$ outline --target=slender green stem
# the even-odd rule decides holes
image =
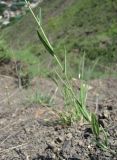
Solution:
[[[63,72],[63,67],[56,55],[54,53],[54,57],[62,70]]]
[[[30,8],[30,3],[26,0],[25,1],[28,6],[30,10],[30,12],[31,12],[39,27],[44,38],[49,46],[52,50],[53,52],[54,50],[47,37],[41,25],[40,20],[40,19],[36,17],[31,7]],[[63,72],[63,68],[62,65],[56,55],[54,53],[54,57],[58,64],[62,70]]]
[[[29,8],[32,14],[38,25],[43,35],[49,46],[53,51],[53,48],[48,39],[42,27],[39,19],[38,20],[34,13],[31,7],[30,8],[30,3],[26,0],[25,1]]]

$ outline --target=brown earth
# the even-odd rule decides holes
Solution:
[[[57,160],[71,159],[78,160],[116,160],[117,144],[117,116],[116,118],[117,110],[117,79],[98,79],[90,81],[91,88],[88,95],[87,105],[91,111],[95,111],[97,114],[101,123],[108,130],[109,151],[103,151],[95,145],[93,140],[94,138],[89,125],[87,124],[75,123],[70,126],[66,126],[58,124],[56,120],[59,117],[55,111],[56,110],[62,111],[63,107],[63,99],[60,93],[58,92],[57,87],[52,80],[38,77],[34,78],[31,82],[29,87],[26,89],[22,87],[18,88],[17,79],[9,74],[3,75],[7,71],[3,72],[3,67],[1,67],[0,70],[2,70],[0,77],[0,160],[43,160],[48,159]],[[47,104],[40,105],[31,102],[31,97],[37,90],[45,95],[49,94],[53,99],[54,103],[49,108]],[[76,88],[79,87],[79,82],[77,79],[75,82]]]

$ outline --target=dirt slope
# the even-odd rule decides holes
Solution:
[[[107,128],[109,134],[108,138],[109,142],[109,147],[113,151],[102,151],[94,145],[93,140],[93,136],[90,129],[90,126],[80,123],[76,123],[71,126],[66,126],[56,123],[56,120],[58,117],[55,111],[56,110],[62,111],[63,107],[62,105],[63,103],[62,97],[58,94],[55,95],[54,101],[56,102],[53,107],[48,108],[47,106],[38,105],[34,103],[30,103],[30,98],[37,88],[43,93],[50,93],[52,96],[56,89],[56,85],[50,80],[42,78],[36,78],[32,81],[31,86],[27,89],[21,89],[17,88],[16,81],[13,77],[6,76],[0,75],[0,160],[9,160],[13,159],[22,160],[43,160],[47,159],[58,160],[68,159],[85,160],[93,160],[91,159],[100,160],[116,160],[117,138],[117,116],[116,118],[117,110],[117,79],[94,80],[89,83],[93,88],[89,91],[88,102],[89,109],[94,112],[96,108],[96,96],[98,93],[98,107],[97,114],[99,115],[101,123]]]

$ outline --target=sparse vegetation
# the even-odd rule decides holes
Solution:
[[[10,60],[11,57],[10,56],[8,48],[5,44],[5,43],[2,39],[0,42],[0,61],[1,63],[5,61],[6,61],[6,62]]]
[[[99,124],[98,120],[95,114],[88,111],[87,107],[86,106],[87,93],[87,89],[83,84],[83,79],[80,80],[82,80],[80,88],[80,92],[78,96],[77,95],[73,89],[72,85],[71,85],[67,75],[67,71],[66,62],[67,62],[66,57],[66,51],[65,54],[65,60],[64,67],[61,63],[56,55],[55,51],[48,39],[44,31],[39,18],[36,17],[33,11],[30,6],[30,4],[27,0],[26,2],[29,7],[30,11],[38,25],[38,28],[37,33],[40,40],[43,45],[48,52],[55,60],[59,67],[62,72],[60,73],[59,73],[56,71],[55,71],[58,77],[62,83],[62,89],[64,92],[64,104],[67,105],[66,108],[70,106],[72,107],[67,109],[69,110],[67,111],[66,109],[65,112],[61,114],[62,116],[62,122],[69,124],[73,123],[76,119],[82,119],[82,118],[88,123],[91,125],[92,131],[95,136],[96,143],[100,148],[100,146],[102,147],[103,145],[103,149],[108,149],[107,146],[107,136],[105,131],[101,124]],[[83,78],[84,72],[84,57],[83,60],[81,78]],[[102,130],[104,134],[103,134],[105,141],[104,141],[98,137],[100,137],[100,133]],[[69,99],[69,103],[72,103],[72,105],[67,103],[68,102],[67,98]],[[62,78],[61,74],[65,75],[64,76],[64,79]],[[38,97],[39,101],[41,100]]]
[[[44,20],[44,27],[45,31],[48,35],[49,39],[52,39],[54,47],[56,51],[57,55],[59,55],[60,59],[63,59],[63,49],[65,44],[68,51],[67,54],[67,58],[70,63],[70,69],[73,76],[77,76],[76,74],[78,67],[79,63],[78,59],[83,56],[84,51],[86,54],[86,63],[85,61],[86,66],[90,66],[97,58],[100,58],[100,62],[97,66],[94,74],[93,72],[92,77],[101,77],[111,75],[113,74],[116,75],[116,71],[114,71],[116,64],[116,49],[117,51],[116,42],[116,32],[117,34],[116,25],[116,10],[115,3],[111,0],[97,1],[87,0],[81,1],[83,0],[77,1],[73,0],[63,7],[64,8],[60,12],[58,8],[62,8],[62,0],[58,1],[54,1],[48,2],[46,1],[41,4],[35,10],[35,12],[38,16],[39,12],[39,8],[41,7],[43,8],[43,12],[42,16]],[[9,46],[13,48],[14,52],[17,52],[17,49],[20,48],[20,53],[22,54],[17,53],[18,56],[23,55],[29,54],[28,57],[33,56],[33,59],[36,59],[39,63],[46,59],[43,48],[39,43],[38,45],[38,39],[34,30],[35,26],[35,21],[31,16],[29,12],[28,14],[12,26],[10,26],[2,31],[4,38],[9,45]],[[49,70],[45,69],[47,70],[43,72],[45,72],[49,74]],[[33,73],[35,69],[36,70],[33,65]],[[55,12],[55,7],[57,12],[57,15]],[[31,62],[26,61],[27,64]],[[52,16],[53,13],[56,16]],[[49,18],[46,16],[49,15]],[[24,25],[27,24],[27,27]],[[66,4],[66,0],[64,3]],[[51,5],[47,4],[51,3]],[[16,39],[16,41],[13,40]]]
[[[62,0],[45,0],[36,7],[32,9],[31,4],[32,0],[16,0],[19,4],[21,1],[21,6],[17,6],[18,8],[25,5],[27,14],[10,25],[5,28],[1,28],[0,43],[0,133],[1,137],[0,144],[0,159],[25,159],[29,160],[40,159],[50,159],[54,160],[58,159],[72,159],[101,160],[116,159],[116,134],[117,88],[117,76],[116,71],[117,69],[116,58],[117,45],[116,47],[117,31],[116,26],[117,22],[116,18],[117,8],[116,2],[112,0]],[[34,3],[38,1],[33,0]],[[2,11],[0,7],[0,12]]]
[[[50,107],[54,105],[54,103],[52,97],[49,95],[45,95],[40,92],[39,91],[38,89],[36,92],[35,90],[35,92],[29,99],[29,103],[33,104],[37,104],[43,106]]]

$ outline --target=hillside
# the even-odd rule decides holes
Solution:
[[[70,57],[70,61],[74,64],[77,63],[76,57],[83,54],[85,52],[89,60],[95,60],[100,56],[100,64],[107,64],[115,63],[117,60],[116,52],[117,52],[117,11],[117,5],[116,1],[110,0],[96,1],[98,0],[63,0],[44,0],[44,2],[39,5],[35,10],[35,13],[38,14],[40,6],[42,9],[42,22],[48,36],[56,50],[57,53],[61,53],[60,57],[63,57],[63,49],[65,45],[66,47]],[[12,49],[17,51],[17,49],[30,52],[36,55],[40,55],[40,53],[43,53],[43,47],[39,45],[39,41],[36,32],[37,27],[32,16],[29,12],[27,15],[23,17],[23,18],[13,25],[8,27],[2,31],[2,35],[7,43]]]
[[[5,2],[19,2],[23,1],[23,6],[20,7],[20,11],[26,11],[17,20],[17,16],[13,19],[9,18],[9,22],[6,26],[1,25],[0,30],[0,160],[48,160],[65,160],[69,159],[80,160],[116,160],[117,150],[117,91],[117,4],[117,0],[29,0],[35,3],[28,4],[24,4],[24,0],[8,0]],[[5,18],[1,12],[0,17]],[[39,16],[36,19],[35,15]],[[34,16],[33,9],[35,13]]]
[[[26,14],[25,0],[10,0],[8,1],[0,0],[0,28],[3,28],[9,25],[15,21],[19,20],[20,18]],[[33,8],[34,8],[41,2],[38,0],[30,0],[30,4],[32,7]]]

